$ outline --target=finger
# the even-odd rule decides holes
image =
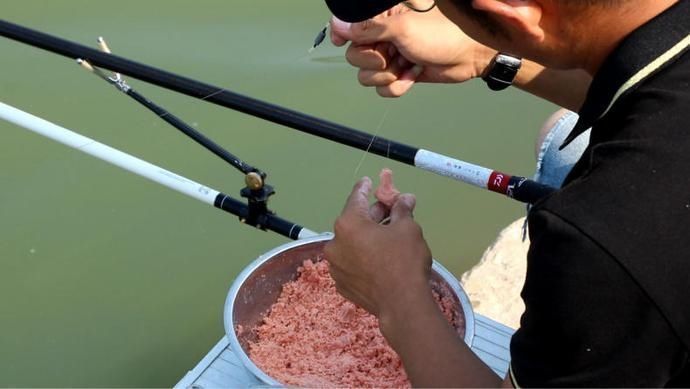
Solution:
[[[374,222],[379,223],[385,219],[388,215],[390,210],[387,206],[380,202],[374,202],[369,209],[369,215]]]
[[[396,55],[389,63],[388,67],[384,71],[368,70],[360,70],[358,74],[358,81],[364,86],[387,87],[399,80],[406,80],[406,75],[414,65],[401,55]]]
[[[398,80],[398,76],[395,72],[387,71],[389,70],[383,71],[360,70],[358,73],[358,79],[359,83],[363,86],[372,87],[387,87],[391,84]]]
[[[340,47],[344,45],[349,41],[343,37],[337,33],[337,32],[332,29],[330,29],[330,39],[332,44],[337,47]]]
[[[383,97],[399,97],[408,92],[417,81],[418,77],[423,73],[424,68],[418,65],[415,65],[401,72],[401,75],[387,85],[381,85],[377,86],[377,93]]]
[[[387,67],[380,69],[361,69],[358,73],[358,81],[364,86],[387,86],[395,81],[399,79],[400,75],[403,74],[406,68],[410,66],[408,61],[402,56],[399,55],[388,61]]]
[[[354,212],[368,217],[369,213],[369,197],[372,187],[372,180],[368,177],[362,177],[354,186],[352,191],[347,200],[344,208],[342,214]]]
[[[352,66],[362,69],[375,70],[384,70],[388,65],[389,58],[392,58],[388,55],[391,45],[387,43],[379,43],[381,44],[367,45],[358,45],[354,44],[350,45],[346,51],[345,58]]]
[[[330,34],[331,42],[336,46],[342,46],[350,40],[352,35],[351,28],[351,24],[343,21],[334,16],[330,19]]]
[[[410,194],[401,194],[393,205],[391,209],[390,215],[391,219],[391,224],[403,219],[408,218],[412,218],[414,209],[416,204],[416,199],[414,195]]]

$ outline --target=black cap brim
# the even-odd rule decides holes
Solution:
[[[348,22],[360,22],[371,18],[385,11],[402,2],[404,0],[326,0],[326,4],[333,14],[333,15],[342,20]]]

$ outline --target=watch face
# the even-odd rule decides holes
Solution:
[[[490,89],[498,91],[506,88],[511,85],[521,66],[521,59],[508,55],[499,53],[494,59],[487,73],[482,77],[487,83]]]
[[[505,82],[512,83],[513,80],[517,73],[517,68],[510,66],[495,66],[491,73],[491,76]]]
[[[509,55],[503,54],[498,54],[495,58],[496,63],[500,63],[501,64],[519,69],[521,66],[522,62],[520,58],[517,58]]]

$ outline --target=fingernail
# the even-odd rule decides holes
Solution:
[[[413,208],[415,206],[416,202],[416,197],[412,194],[401,194],[399,198],[399,201],[403,201],[409,208]]]
[[[357,185],[358,185],[361,191],[366,191],[366,192],[370,191],[370,190],[372,186],[373,185],[371,180],[369,177],[365,176],[366,177],[363,177],[359,180]]]
[[[334,16],[333,15],[332,22],[332,27],[333,29],[338,31],[343,32],[349,31],[351,27],[351,23],[345,22],[341,20]]]

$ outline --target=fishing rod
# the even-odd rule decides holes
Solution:
[[[132,77],[164,88],[298,130],[413,166],[507,196],[526,203],[533,203],[555,191],[556,189],[519,176],[514,176],[423,149],[410,146],[373,135],[236,93],[208,84],[114,55],[98,51],[83,45],[2,20],[0,20],[0,35],[39,48],[74,59],[81,58],[93,65]]]
[[[244,174],[257,173],[265,177],[265,173],[241,160],[240,158],[232,154],[208,138],[200,132],[191,127],[171,113],[153,102],[135,90],[125,82],[120,73],[115,72],[112,76],[108,76],[85,60],[78,58],[77,63],[90,72],[114,86],[120,91],[127,95],[145,107],[192,139],[211,152]],[[103,37],[99,37],[97,41],[102,52],[112,55],[112,51]]]
[[[240,191],[240,195],[248,200],[248,215],[241,220],[246,224],[261,228],[263,215],[273,213],[268,208],[268,202],[270,197],[275,194],[274,188],[266,183],[267,174],[243,161],[198,131],[170,112],[150,100],[129,86],[120,73],[115,72],[112,76],[108,76],[99,68],[95,67],[85,60],[80,58],[76,60],[80,66],[115,87],[120,91],[148,109],[165,121],[229,164],[236,169],[245,174],[245,187]],[[99,37],[97,41],[101,50],[106,53],[111,54],[111,50],[103,37]]]
[[[249,206],[221,192],[140,159],[104,144],[6,104],[0,102],[0,118],[38,134],[90,155],[162,185],[221,210],[237,216],[244,222],[250,217],[250,210]],[[266,213],[261,216],[257,227],[264,230],[271,230],[291,239],[295,240],[317,235],[317,233],[301,226],[270,213]]]

